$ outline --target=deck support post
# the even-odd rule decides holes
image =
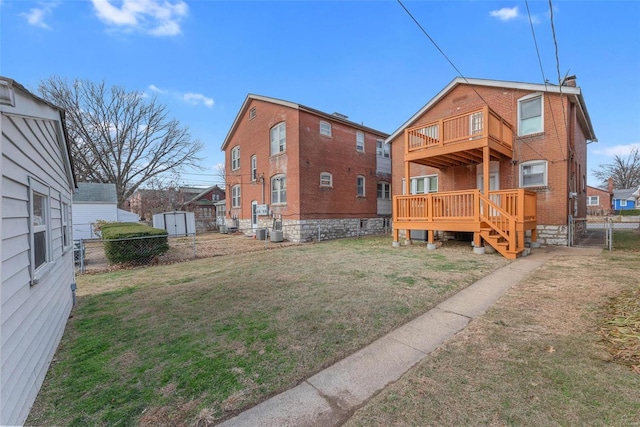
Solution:
[[[481,247],[482,245],[482,239],[480,233],[476,232],[474,232],[473,239],[473,243],[474,247]]]
[[[433,244],[434,242],[434,231],[432,230],[428,230],[427,232],[428,236],[427,237],[427,241],[429,244]]]

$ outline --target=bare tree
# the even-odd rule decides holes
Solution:
[[[601,188],[607,188],[607,183],[609,178],[613,178],[614,189],[630,189],[640,187],[640,150],[634,148],[626,158],[619,155],[615,155],[613,163],[609,164],[600,164],[598,168],[592,171],[595,177],[601,181]]]
[[[225,165],[222,163],[218,163],[215,167],[215,169],[214,176],[220,180],[220,184],[218,184],[220,188],[225,189],[226,187],[226,172]]]
[[[177,172],[186,167],[200,168],[198,153],[202,147],[201,142],[192,139],[187,127],[182,127],[176,119],[169,119],[166,106],[157,103],[155,97],[150,98],[141,91],[128,92],[120,86],[107,87],[104,81],[99,83],[86,80],[76,80],[71,83],[59,77],[52,77],[40,82],[38,89],[43,98],[65,109],[71,152],[79,181],[116,184],[118,204],[121,208],[125,200],[143,184],[153,178],[169,172]]]

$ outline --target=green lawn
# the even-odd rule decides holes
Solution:
[[[427,310],[484,275],[509,262],[498,255],[473,255],[469,245],[452,242],[433,252],[420,245],[392,249],[389,237],[343,240],[186,262],[163,266],[78,276],[78,302],[27,425],[192,425],[199,420],[219,420],[247,408],[276,393],[285,390]]]

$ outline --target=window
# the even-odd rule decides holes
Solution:
[[[271,178],[271,204],[286,204],[286,175],[277,175]]]
[[[330,122],[320,121],[320,134],[323,135],[328,136],[332,136],[332,130]]]
[[[518,135],[525,135],[543,132],[543,100],[542,95],[534,95],[523,98],[518,101],[518,118],[519,122]]]
[[[62,226],[62,244],[63,250],[71,245],[71,232],[70,234],[71,226],[70,228],[71,220],[71,213],[70,208],[68,203],[62,203],[62,216],[61,220]]]
[[[547,161],[531,161],[520,164],[520,187],[547,186]]]
[[[332,173],[322,172],[320,175],[320,186],[323,187],[332,187]]]
[[[253,155],[251,158],[251,179],[252,181],[256,181],[257,179],[257,159],[256,155]]]
[[[411,179],[411,194],[420,194],[433,193],[438,191],[438,175],[431,175],[427,176],[416,177]]]
[[[389,144],[385,144],[384,140],[380,139],[378,139],[376,143],[376,154],[379,158],[380,157],[390,158],[390,149]]]
[[[390,199],[390,184],[385,182],[379,182],[377,185],[377,198],[380,199]]]
[[[625,199],[620,199],[620,207],[627,207],[627,200]]]
[[[590,206],[599,206],[599,196],[588,196],[587,199],[587,205]]]
[[[356,184],[357,188],[357,196],[360,197],[364,197],[365,195],[365,177],[363,176],[357,176]]]
[[[240,207],[241,203],[241,189],[240,185],[236,185],[232,187],[232,208],[236,208]]]
[[[271,128],[270,133],[270,154],[273,155],[281,153],[286,151],[286,123],[282,122]]]
[[[249,115],[249,119],[252,120],[256,117],[256,108],[254,107],[250,109]]]
[[[470,135],[475,135],[482,134],[483,130],[483,113],[481,112],[476,112],[478,113],[471,114],[470,117]]]
[[[30,257],[31,268],[30,269],[32,284],[37,284],[39,277],[42,273],[45,266],[51,259],[50,250],[50,222],[49,210],[50,206],[49,195],[49,188],[40,182],[30,178],[29,180],[30,190],[30,239],[31,246]]]
[[[360,152],[364,152],[365,150],[365,139],[364,132],[360,131],[356,131],[356,150]]]
[[[241,147],[237,146],[232,149],[231,154],[231,168],[232,170],[236,170],[240,168],[240,148]]]

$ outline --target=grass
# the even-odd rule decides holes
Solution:
[[[637,233],[620,236],[616,231],[614,252],[605,251],[599,256],[555,257],[514,288],[481,318],[475,320],[448,343],[436,351],[397,382],[372,399],[347,422],[347,426],[530,425],[570,425],[625,426],[640,425],[640,377],[637,365],[640,358],[640,312],[638,276],[640,238]]]
[[[474,256],[468,245],[449,244],[437,251],[427,251],[420,245],[392,249],[389,238],[362,238],[336,241],[138,269],[78,276],[78,303],[27,423],[33,425],[192,425],[198,421],[219,421],[294,385],[427,310],[469,284],[508,262],[498,255]]]

